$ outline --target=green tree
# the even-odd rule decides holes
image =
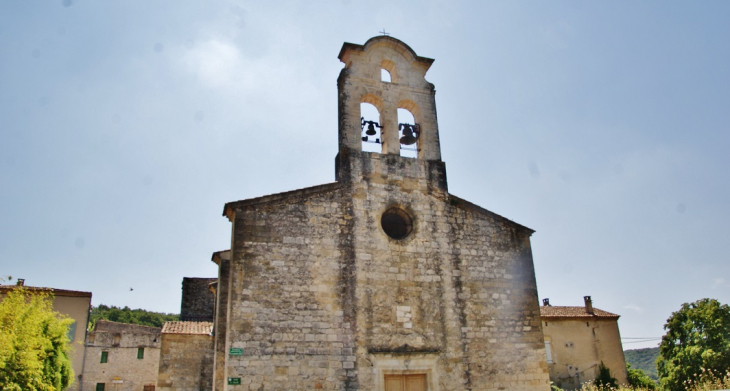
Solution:
[[[148,311],[141,309],[131,309],[126,306],[123,308],[101,304],[96,307],[92,307],[90,316],[89,329],[91,330],[95,324],[99,319],[103,319],[115,322],[141,325],[157,327],[161,327],[166,321],[175,321],[179,320],[179,315],[175,314],[171,314]]]
[[[688,384],[705,370],[716,371],[723,374],[730,366],[730,307],[712,299],[702,299],[692,303],[684,303],[679,311],[672,313],[664,327],[667,332],[663,337],[660,346],[660,355],[657,361],[657,368],[661,384],[665,389],[672,391],[684,390]]]
[[[656,369],[656,362],[659,355],[659,347],[658,347],[629,350],[624,351],[625,359],[627,363],[630,363],[633,368],[642,370],[648,376],[656,382],[658,382],[658,375]]]
[[[633,387],[638,389],[647,390],[655,390],[657,385],[642,369],[635,369],[631,368],[631,364],[627,363],[627,375],[628,384]]]
[[[606,367],[602,361],[601,362],[598,368],[599,373],[596,377],[594,384],[600,389],[609,388],[617,388],[617,379],[612,376],[609,368]]]
[[[17,288],[9,291],[6,297],[0,301],[0,389],[7,391],[60,391],[66,389],[72,381],[73,377],[72,365],[69,355],[71,349],[68,334],[72,319],[66,318],[52,310],[52,295],[40,292],[30,292],[22,288]]]

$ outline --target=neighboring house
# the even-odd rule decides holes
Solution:
[[[344,43],[338,58],[345,64],[337,80],[339,103],[338,151],[335,160],[335,182],[293,191],[227,203],[223,212],[232,224],[231,250],[213,254],[219,268],[215,321],[214,390],[272,389],[389,390],[550,390],[530,241],[532,230],[449,193],[441,153],[435,101],[435,87],[424,78],[433,60],[419,56],[407,45],[391,36],[374,36],[363,45]],[[163,370],[173,368],[173,360],[190,360],[192,356],[169,350],[164,349],[158,385],[177,388],[173,377],[163,378]],[[372,105],[378,114],[368,118],[363,105]]]
[[[154,391],[157,380],[160,357],[160,328],[132,324],[118,323],[101,319],[96,322],[93,331],[89,332],[87,340],[86,356],[82,381],[82,391]]]
[[[159,363],[159,373],[157,379],[158,391],[164,391],[168,390],[183,391],[211,390],[213,365],[213,324],[209,322],[174,321],[163,324],[161,339],[161,353]]]
[[[540,309],[547,361],[550,373],[550,380],[559,387],[568,390],[579,389],[582,384],[595,379],[602,361],[619,384],[627,384],[627,373],[618,324],[619,315],[604,311],[593,307],[591,297],[584,296],[584,306],[551,306],[548,299],[543,300],[543,305]]]
[[[25,279],[18,279],[16,285],[0,285],[0,297],[4,295],[11,290],[23,287],[26,291],[31,292],[47,293],[53,295],[53,310],[74,320],[69,331],[69,338],[71,342],[72,348],[71,354],[72,366],[75,376],[74,382],[69,386],[69,390],[81,389],[79,380],[82,374],[82,369],[84,360],[85,348],[84,344],[89,316],[91,304],[92,293],[44,287],[33,287],[24,285]]]

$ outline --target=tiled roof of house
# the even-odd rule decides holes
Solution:
[[[596,317],[607,318],[619,318],[620,315],[615,314],[595,308],[593,310],[593,314],[586,312],[586,308],[583,306],[540,306],[540,314],[542,318],[592,318]]]
[[[55,296],[76,297],[91,297],[93,293],[89,292],[77,291],[61,289],[42,287],[23,286],[15,285],[0,285],[0,292],[7,292],[16,289],[21,288],[29,292],[37,292],[50,293]]]
[[[163,325],[162,334],[195,334],[210,335],[213,330],[213,322],[203,322],[181,321],[168,321]]]

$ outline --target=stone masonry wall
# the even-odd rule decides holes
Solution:
[[[502,218],[491,217],[487,214],[473,211],[461,201],[452,196],[452,212],[449,224],[453,242],[450,259],[454,267],[453,277],[459,303],[462,308],[461,321],[462,338],[467,347],[467,360],[470,382],[474,390],[501,388],[512,390],[546,388],[549,384],[540,320],[536,285],[529,239],[530,232]]]
[[[433,370],[438,373],[440,390],[545,389],[549,386],[540,326],[538,302],[529,242],[530,230],[442,191],[436,186],[429,186],[428,162],[394,156],[371,154],[366,158],[359,158],[357,152],[351,152],[349,172],[353,176],[352,187],[357,288],[357,319],[359,386],[363,389],[377,389],[378,376],[370,363],[381,354],[402,351],[438,354]],[[390,239],[380,227],[380,217],[384,211],[395,206],[401,208],[413,217],[414,232],[405,240]],[[399,320],[406,313],[410,314],[410,323]]]
[[[362,178],[306,195],[283,196],[274,201],[241,206],[235,216],[227,337],[230,347],[243,348],[243,356],[227,356],[227,377],[241,377],[243,389],[378,389],[382,374],[408,370],[408,362],[416,358],[423,364],[419,370],[433,374],[434,390],[486,390],[502,388],[517,390],[545,390],[549,386],[539,319],[539,310],[529,243],[530,230],[429,185],[422,172],[430,167],[429,163],[398,157],[359,158],[354,152],[347,171]],[[380,215],[393,205],[404,209],[414,218],[414,232],[404,240],[392,240],[380,229]],[[379,171],[411,165],[418,178],[391,177]]]
[[[105,383],[105,390],[112,391],[139,391],[146,385],[155,385],[157,381],[158,368],[160,355],[160,328],[110,322],[99,320],[96,325],[95,330],[88,333],[81,391],[94,391],[97,383]],[[101,363],[102,352],[107,352],[107,363]],[[138,358],[138,348],[144,348],[143,358]]]
[[[216,278],[198,278],[184,277],[182,284],[182,291],[180,321],[213,321],[215,296],[209,289],[210,284],[216,281]]]
[[[226,356],[226,377],[241,377],[243,386],[228,389],[350,389],[349,384],[355,379],[351,314],[346,314],[342,307],[349,307],[346,287],[351,284],[342,266],[351,258],[350,237],[351,212],[349,204],[343,201],[339,187],[335,185],[324,191],[310,195],[292,196],[271,204],[256,204],[244,207],[235,215],[231,266],[227,332],[229,347],[243,349],[243,356]]]
[[[213,357],[213,337],[209,335],[175,334],[162,334],[162,339],[157,386],[158,391],[191,391],[212,390]]]
[[[214,261],[218,266],[218,275],[216,313],[214,325],[214,347],[213,380],[213,391],[219,391],[225,388],[224,382],[227,378],[226,374],[227,340],[227,319],[230,273],[230,250],[214,254]]]

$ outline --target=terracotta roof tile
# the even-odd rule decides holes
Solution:
[[[213,330],[213,322],[203,322],[181,321],[168,321],[163,325],[162,332],[164,334],[195,334],[210,335]]]
[[[584,306],[540,306],[540,314],[542,318],[590,318],[594,317],[609,318],[619,318],[620,315],[615,314],[595,308],[594,309],[594,314],[587,313]]]

